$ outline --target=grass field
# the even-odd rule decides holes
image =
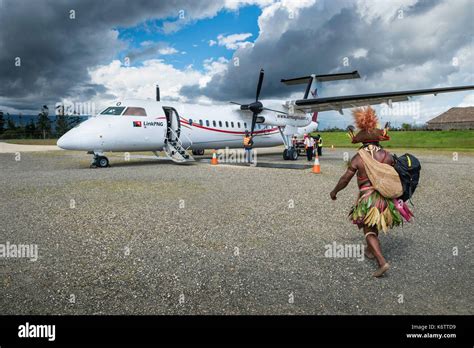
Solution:
[[[391,148],[414,148],[437,149],[469,151],[474,151],[474,130],[467,130],[463,131],[395,131],[389,132],[391,140],[383,143],[384,147]],[[323,138],[325,148],[333,145],[336,147],[358,147],[358,144],[351,144],[350,140],[346,132],[318,132]]]
[[[7,139],[3,140],[0,140],[7,143],[15,144],[28,145],[56,145],[57,139]]]

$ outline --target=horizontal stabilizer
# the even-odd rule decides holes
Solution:
[[[309,79],[310,79],[313,77],[309,75],[303,77],[288,79],[281,79],[281,82],[287,85],[292,85],[307,84]]]
[[[319,75],[310,75],[296,78],[288,79],[281,79],[281,82],[287,85],[292,85],[307,84],[310,79],[314,77],[317,80],[321,82],[341,80],[360,78],[358,71],[352,71],[354,72],[346,73],[329,74]]]
[[[350,73],[326,74],[327,75],[317,75],[316,78],[319,81],[323,82],[330,81],[343,80],[360,78],[358,71],[354,71]]]

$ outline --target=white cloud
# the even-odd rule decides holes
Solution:
[[[237,34],[233,34],[226,36],[222,34],[218,35],[217,39],[217,43],[219,46],[223,46],[230,50],[235,50],[239,48],[249,46],[247,45],[252,45],[252,42],[244,41],[252,36],[252,34],[250,33],[241,33]],[[214,40],[209,41],[210,46],[216,44]],[[211,45],[211,41],[214,43]]]
[[[360,15],[362,19],[369,23],[378,18],[382,19],[384,22],[388,22],[392,19],[396,17],[402,19],[406,17],[404,12],[406,8],[413,5],[417,3],[418,0],[393,0],[387,1],[365,0],[357,0],[357,10]]]
[[[354,58],[363,58],[367,57],[368,51],[369,50],[362,48],[360,48],[356,50],[352,54]]]
[[[223,57],[219,57],[218,59],[210,58],[205,60],[203,63],[206,73],[199,81],[199,85],[200,87],[204,87],[211,80],[214,75],[221,74],[225,72],[227,68],[228,60]]]
[[[165,21],[160,29],[166,34],[174,33],[180,30],[185,26],[193,23],[198,20],[206,18],[211,18],[217,15],[221,10],[238,11],[240,8],[251,5],[256,5],[263,8],[272,4],[275,0],[216,0],[205,2],[207,6],[199,5],[189,11],[177,8],[177,19]],[[288,0],[292,2],[304,1],[302,0]]]
[[[147,40],[142,42],[139,44],[143,47],[147,47],[152,45],[156,43],[155,42],[150,40]]]
[[[210,41],[209,39],[209,46],[212,46],[210,47],[217,45],[217,41],[211,39]]]
[[[161,55],[170,55],[178,53],[179,51],[173,47],[166,47],[159,49],[158,52]]]
[[[103,85],[107,88],[108,92],[118,99],[131,98],[137,98],[141,99],[154,98],[155,88],[155,84],[159,85],[163,99],[170,99],[184,102],[188,99],[180,95],[179,91],[184,86],[189,86],[195,84],[197,80],[200,86],[205,86],[212,78],[216,74],[222,73],[225,70],[227,62],[226,58],[221,57],[217,59],[208,59],[203,62],[204,68],[204,73],[195,69],[190,65],[181,70],[177,69],[160,59],[153,59],[144,61],[142,66],[134,67],[123,66],[119,60],[114,60],[109,64],[100,66],[89,70],[90,77],[92,82]],[[96,102],[101,105],[107,102],[106,100],[97,100]]]
[[[229,9],[230,10],[236,10],[240,7],[251,5],[256,5],[260,7],[264,7],[269,5],[273,3],[275,0],[225,0],[225,8]],[[301,1],[303,0],[298,0]]]
[[[465,96],[462,101],[458,106],[459,107],[465,107],[474,106],[474,93],[473,93]]]

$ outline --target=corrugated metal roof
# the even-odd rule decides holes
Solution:
[[[434,118],[427,122],[428,124],[439,123],[465,122],[474,122],[474,107],[454,107],[440,115]]]

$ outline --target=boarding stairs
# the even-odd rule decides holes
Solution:
[[[184,147],[182,142],[173,129],[169,128],[169,132],[171,132],[173,136],[172,139],[166,139],[165,142],[164,151],[169,159],[177,163],[182,163],[191,162],[195,160],[187,151],[190,146],[186,148]]]

